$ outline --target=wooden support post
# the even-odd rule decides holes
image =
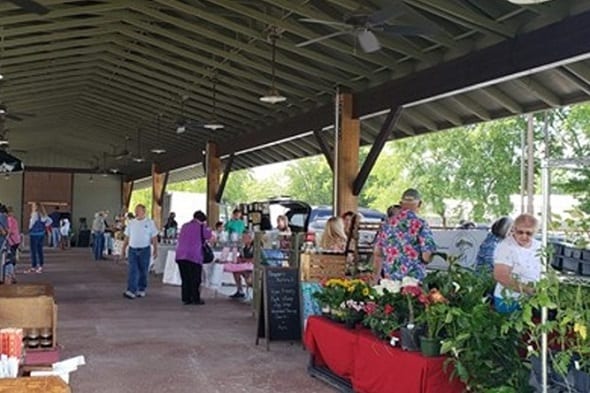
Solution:
[[[160,173],[156,164],[152,163],[152,217],[158,229],[162,229],[162,220],[163,222],[162,211],[163,199],[168,179],[169,172]]]
[[[235,156],[233,152],[228,159],[225,166],[223,176],[215,197],[216,203],[220,203],[222,198],[225,187],[231,171],[233,164]]]
[[[353,118],[353,95],[350,93],[344,93],[339,96],[340,102],[340,131],[338,140],[336,141],[337,157],[335,164],[337,165],[335,184],[337,188],[337,200],[335,201],[335,214],[340,215],[350,210],[355,211],[358,209],[358,200],[357,196],[353,194],[353,184],[358,173],[360,140],[360,120]]]
[[[126,209],[126,211],[130,211],[130,206],[131,196],[133,191],[134,183],[133,181],[122,181],[122,189],[121,200],[122,208]]]
[[[314,130],[314,135],[323,154],[332,172],[334,172],[334,154],[327,141],[323,134],[318,130]]]
[[[221,161],[218,156],[217,152],[218,148],[214,142],[207,142],[205,162],[206,160],[207,192],[207,214],[209,226],[213,228],[215,224],[219,219],[219,206],[216,200],[216,195],[218,191],[220,183]]]
[[[367,156],[358,175],[354,181],[353,190],[353,195],[358,196],[362,190],[375,163],[384,146],[391,134],[400,116],[402,109],[401,107],[392,107],[382,126],[380,131]]]

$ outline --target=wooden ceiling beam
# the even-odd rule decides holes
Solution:
[[[95,67],[96,58],[90,61],[82,62],[76,62],[64,65],[58,66],[47,67],[43,69],[41,68],[28,69],[18,72],[2,71],[5,73],[5,77],[2,83],[8,85],[32,78],[41,78],[41,80],[55,78],[67,73],[85,70]]]
[[[387,37],[383,35],[379,35],[379,40],[382,47],[392,50],[406,56],[425,62],[431,62],[434,60],[431,55],[423,53],[420,48],[410,44],[408,40]],[[291,1],[285,0],[264,0],[265,2],[275,6],[279,6],[287,10],[294,12],[307,18],[318,19],[341,23],[343,21],[337,19],[332,16],[317,9],[311,9],[308,7],[298,5]]]
[[[251,41],[248,43],[236,40],[226,35],[218,33],[211,29],[201,29],[195,30],[195,24],[179,18],[163,13],[153,8],[141,5],[140,7],[132,7],[137,11],[150,16],[154,18],[181,28],[192,33],[198,32],[199,34],[221,42],[225,45],[242,50],[247,45],[248,52],[254,51],[259,56],[267,61],[269,60],[269,52],[255,47],[256,41],[266,41],[266,37],[263,36],[261,32],[249,29],[245,26],[241,25],[239,32],[249,31],[249,34],[244,34],[251,37]],[[304,48],[295,48],[293,43],[288,43],[289,47],[287,49],[283,37],[277,43],[277,47],[286,51],[292,52],[299,57],[306,58],[302,62],[308,64],[310,59],[315,62],[315,67],[322,67],[322,65],[329,64],[332,68],[336,68],[353,75],[363,75],[367,74],[367,69],[359,65],[348,62],[338,62],[329,56]],[[290,60],[285,57],[279,52],[276,59],[277,63],[287,65]],[[201,13],[198,17],[210,21],[214,19],[216,24],[220,23],[218,18],[214,15],[204,15]],[[176,40],[170,36],[172,40]]]
[[[96,36],[108,35],[113,33],[114,27],[109,25],[92,28],[72,30],[29,36],[5,40],[3,45],[6,52],[10,53],[6,48],[26,46],[33,46],[37,47],[42,44],[49,45],[58,42],[74,39],[84,39],[80,37],[92,38]]]
[[[190,84],[190,89],[198,95],[211,99],[211,90],[212,82],[196,76],[176,69],[172,69],[142,56],[137,56],[123,50],[109,50],[112,54],[123,57],[135,63],[140,64],[155,70],[161,71],[160,75],[169,77],[182,78],[185,89],[187,84]],[[261,112],[265,106],[258,100],[258,96],[251,94],[247,94],[234,88],[233,91],[228,87],[231,82],[229,84],[218,82],[216,87],[218,104],[226,103],[235,107],[240,107],[253,113]],[[114,42],[123,47],[123,42],[117,40]],[[295,104],[295,106],[301,107],[301,104]]]
[[[482,33],[500,38],[513,38],[516,34],[516,27],[508,22],[504,23],[500,23],[488,18],[480,13],[471,10],[469,6],[463,5],[453,2],[441,0],[409,0],[408,4],[412,5],[433,13],[443,18],[463,26],[474,29]]]
[[[404,111],[404,116],[420,126],[424,127],[430,131],[435,131],[439,128],[436,123],[416,110],[416,108],[412,108]]]
[[[446,120],[450,123],[455,126],[461,126],[463,123],[461,117],[445,106],[443,102],[433,102],[426,106],[424,106],[424,110],[432,113],[437,116],[441,117]]]
[[[515,100],[507,94],[502,91],[499,87],[495,86],[489,86],[478,90],[482,93],[486,95],[495,101],[503,107],[508,109],[514,114],[519,114],[524,112],[523,107]]]
[[[46,21],[46,23],[27,25],[22,25],[6,27],[3,32],[6,42],[10,41],[12,36],[13,37],[37,33],[41,36],[52,31],[61,30],[68,30],[76,28],[86,28],[90,26],[98,27],[99,26],[116,22],[113,18],[106,16],[92,16],[88,15],[87,17],[70,20],[69,19],[56,21]]]
[[[532,77],[524,77],[515,80],[514,82],[520,86],[532,93],[537,97],[550,106],[556,108],[562,106],[561,99],[553,92]]]
[[[113,0],[106,3],[96,4],[87,6],[77,5],[73,5],[66,8],[56,9],[50,10],[47,14],[41,15],[30,13],[23,13],[12,16],[2,16],[2,25],[7,29],[11,29],[10,25],[44,21],[55,21],[56,19],[73,16],[98,14],[110,12],[115,10],[127,8],[130,2],[123,0]]]
[[[311,30],[287,21],[283,21],[248,7],[242,6],[236,2],[215,0],[214,3],[233,12],[235,12],[254,19],[262,23],[282,28],[307,39],[316,38],[317,34]],[[159,3],[196,17],[210,22],[231,30],[254,38],[265,39],[261,34],[261,32],[249,29],[245,25],[236,23],[229,19],[220,17],[210,12],[204,12],[194,7],[180,2],[176,0],[157,0]],[[381,66],[388,64],[394,66],[396,62],[383,54],[355,55],[352,50],[351,46],[333,40],[329,40],[330,42],[321,43],[325,46],[350,56],[361,57],[362,62],[370,62]],[[277,46],[283,48],[281,40],[277,40]],[[294,48],[293,43],[290,43],[291,50],[300,48]]]
[[[479,118],[484,121],[488,121],[492,119],[491,114],[482,106],[474,100],[469,97],[466,93],[462,94],[459,94],[452,97],[450,99],[455,102],[460,106],[470,113],[475,115]]]
[[[569,64],[564,67],[588,84],[590,84],[590,66],[589,66],[583,62],[576,62],[578,63]]]
[[[265,65],[263,69],[270,77],[270,51],[265,48],[258,48],[254,42],[249,43],[235,39],[229,36],[187,21],[156,10],[148,6],[135,7],[136,11],[190,32],[195,38],[153,25],[146,24],[129,12],[120,12],[122,19],[146,31],[150,31],[190,47],[195,47],[222,58],[227,58],[231,53],[231,60],[238,63],[245,59],[239,53],[247,46],[247,54],[257,56],[257,62]],[[309,60],[296,61],[277,52],[276,62],[295,71],[301,71],[330,82],[345,81],[353,75],[362,75],[366,73],[366,69],[345,63],[341,65],[334,64],[336,69],[321,69],[317,66],[309,65]],[[200,41],[203,36],[233,48],[229,50],[220,48]],[[306,58],[316,61],[320,59],[325,61],[330,58],[322,54],[315,54]],[[339,69],[343,69],[348,73],[344,74]],[[351,88],[356,87],[355,84],[350,84]],[[297,57],[303,57],[299,53]],[[326,64],[322,62],[317,65]]]
[[[2,63],[3,66],[11,65],[15,64],[22,65],[29,62],[46,61],[50,59],[68,58],[74,56],[80,56],[104,52],[108,47],[108,45],[97,45],[94,46],[64,50],[47,52],[48,53],[39,53],[26,56],[21,56],[9,58],[3,58]]]
[[[167,91],[172,97],[177,96],[180,98],[186,91],[187,86],[171,78],[159,77],[152,79],[150,75],[158,75],[154,72],[146,71],[140,67],[134,66],[127,63],[120,63],[120,69],[110,64],[106,65],[102,63],[98,66],[110,73],[111,79],[117,75],[127,78],[129,83],[135,84],[138,82],[155,89],[159,89],[164,92]],[[217,114],[220,120],[232,119],[235,122],[245,122],[255,117],[256,113],[249,112],[224,104],[219,104]],[[199,102],[207,107],[209,103],[201,96],[196,95],[191,97],[195,102]],[[206,117],[210,112],[206,110],[201,110],[201,117]]]

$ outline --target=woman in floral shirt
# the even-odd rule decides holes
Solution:
[[[385,277],[400,281],[407,276],[422,281],[426,274],[424,265],[432,259],[432,253],[436,251],[436,245],[431,231],[426,221],[418,216],[416,212],[421,205],[421,198],[419,192],[414,189],[408,189],[403,193],[401,202],[402,210],[396,215],[390,218],[383,226],[379,234],[375,247],[375,275],[379,277],[383,268]]]

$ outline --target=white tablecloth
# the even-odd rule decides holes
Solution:
[[[152,271],[156,274],[163,274],[165,270],[169,251],[174,251],[177,247],[174,245],[162,245],[162,244],[158,246],[158,257],[152,259],[150,266],[150,271]]]
[[[214,289],[221,288],[224,271],[223,270],[223,264],[219,263],[203,264],[202,281],[202,285]],[[165,284],[174,285],[181,285],[181,280],[178,266],[175,260],[175,250],[169,250],[167,254],[162,282]],[[222,253],[214,252],[217,261],[221,254]]]

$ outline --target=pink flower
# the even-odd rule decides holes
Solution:
[[[402,295],[409,295],[415,297],[422,295],[422,291],[420,287],[412,285],[413,286],[406,286],[402,288]]]
[[[389,304],[386,304],[384,308],[384,311],[385,315],[389,315],[394,311],[394,307]]]
[[[373,302],[369,302],[365,305],[364,309],[367,314],[370,315],[374,314],[376,310],[376,304]]]

